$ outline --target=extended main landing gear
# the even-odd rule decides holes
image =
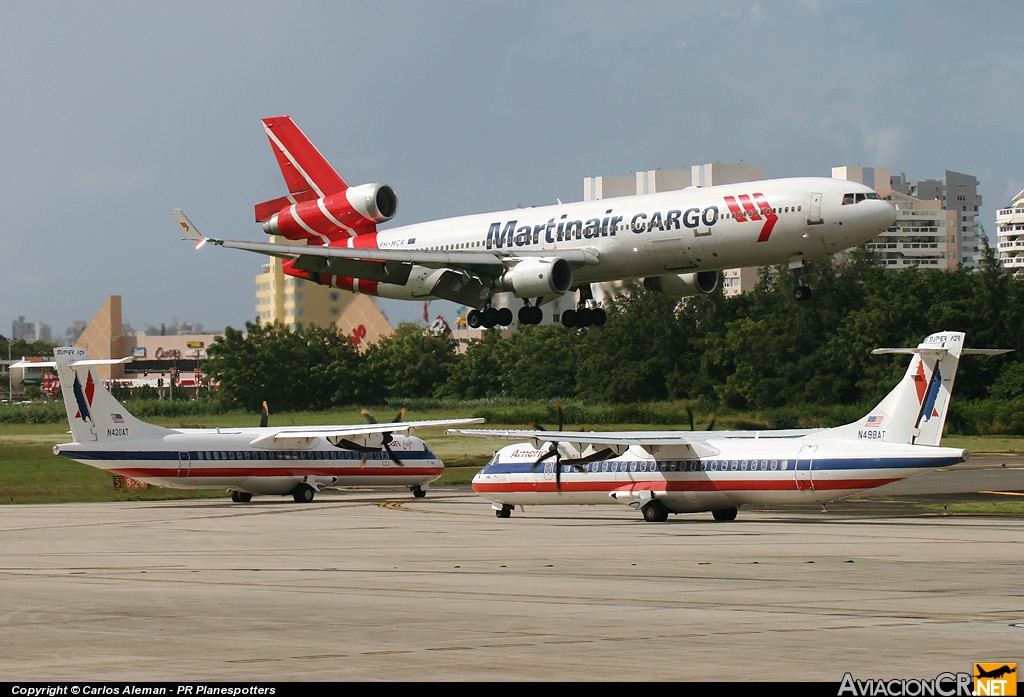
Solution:
[[[415,498],[422,498],[426,496],[427,490],[423,486],[419,485],[415,485],[410,488],[412,493]]]
[[[230,491],[230,497],[232,501],[238,503],[243,502],[247,502],[251,501],[252,497],[252,493],[243,492],[235,490]]]
[[[583,328],[591,326],[603,326],[607,320],[607,313],[603,308],[595,306],[591,307],[594,302],[590,285],[579,286],[579,299],[575,310],[566,310],[561,315],[561,323],[566,327],[576,327]]]
[[[499,508],[495,507],[495,511],[496,517],[503,519],[510,518],[514,507],[508,504],[504,504]]]
[[[512,325],[513,319],[512,311],[508,308],[494,308],[488,303],[483,311],[474,309],[467,314],[467,323],[472,328],[492,328],[499,325],[504,326]]]

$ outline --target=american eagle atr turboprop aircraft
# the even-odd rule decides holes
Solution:
[[[858,245],[886,230],[896,219],[895,208],[864,185],[828,178],[779,179],[469,215],[379,230],[397,211],[397,196],[390,186],[379,184],[348,185],[287,115],[262,120],[290,194],[255,205],[255,217],[266,233],[304,244],[257,243],[204,237],[179,208],[171,210],[186,239],[280,257],[287,274],[332,287],[394,299],[424,301],[443,298],[472,308],[467,319],[472,327],[512,324],[512,310],[491,306],[494,294],[508,291],[524,302],[517,315],[523,325],[542,322],[541,305],[574,290],[579,293],[577,308],[561,314],[565,326],[602,325],[607,315],[594,302],[590,284],[642,278],[646,287],[676,298],[714,291],[722,268],[785,264],[797,270],[811,260]],[[800,300],[810,296],[810,289],[801,283],[795,292]]]
[[[311,502],[318,491],[328,487],[355,486],[408,486],[415,497],[425,497],[429,484],[443,475],[444,465],[421,439],[407,434],[416,428],[484,422],[482,418],[335,426],[174,429],[146,423],[134,417],[113,397],[93,371],[94,366],[129,362],[131,358],[90,360],[83,348],[55,348],[54,361],[15,364],[11,367],[56,367],[74,442],[53,446],[55,454],[87,465],[163,487],[191,489],[227,488],[234,502],[249,502],[253,495],[292,495],[296,502]]]
[[[491,502],[498,518],[508,518],[516,505],[624,503],[640,509],[647,522],[664,522],[670,513],[711,511],[717,521],[733,520],[743,504],[794,504],[823,503],[964,461],[969,456],[965,450],[938,446],[946,417],[959,357],[964,354],[999,354],[1003,349],[964,349],[962,332],[939,332],[928,337],[916,348],[875,349],[874,353],[912,354],[910,365],[898,385],[861,420],[837,428],[748,432],[628,432],[612,433],[449,429],[451,433],[528,441],[500,449],[472,481],[475,492]]]

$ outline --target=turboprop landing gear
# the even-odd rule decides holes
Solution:
[[[492,328],[499,325],[504,326],[512,325],[513,319],[512,311],[508,308],[497,308],[491,307],[489,300],[483,311],[475,309],[471,310],[467,316],[467,323],[472,328]]]
[[[252,497],[251,493],[244,492],[233,490],[230,493],[231,501],[238,503],[243,502],[247,502],[251,501]]]
[[[313,501],[315,496],[315,491],[313,487],[307,484],[301,483],[292,492],[293,499],[297,502],[302,503],[309,503]]]
[[[738,511],[737,507],[731,507],[729,508],[712,511],[713,519],[720,522],[726,522],[735,520],[737,516]]]
[[[579,287],[579,299],[575,310],[570,309],[563,312],[561,316],[561,323],[566,327],[576,327],[583,328],[591,326],[603,326],[607,320],[607,312],[602,308],[597,306],[593,298],[590,284]]]
[[[503,519],[506,519],[511,517],[513,506],[505,504],[499,508],[495,508],[496,517]]]
[[[426,496],[427,492],[425,488],[420,485],[416,485],[411,488],[411,492],[415,498],[422,498]]]

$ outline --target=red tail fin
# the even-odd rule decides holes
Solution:
[[[299,200],[323,197],[344,191],[348,188],[347,184],[297,126],[289,116],[278,116],[261,119],[289,191]]]

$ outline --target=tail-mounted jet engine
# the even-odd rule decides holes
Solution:
[[[381,184],[362,184],[328,196],[307,200],[292,204],[286,196],[256,205],[256,222],[262,222],[264,231],[270,235],[280,235],[292,240],[310,239],[322,244],[325,237],[332,241],[374,231],[375,225],[390,220],[397,212],[397,197],[392,187]]]

